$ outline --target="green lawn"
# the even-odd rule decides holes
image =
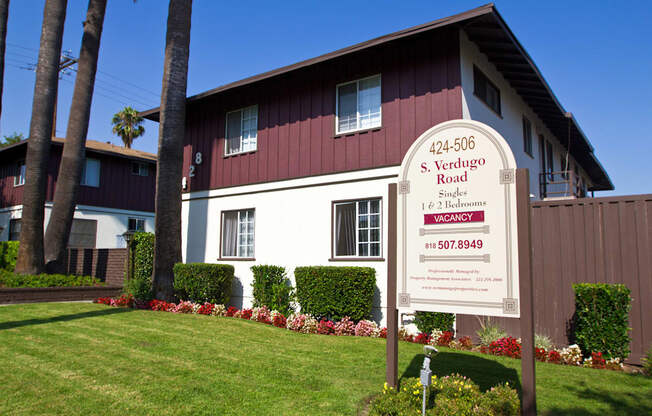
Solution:
[[[304,335],[245,320],[121,309],[85,303],[51,303],[0,307],[0,414],[132,414],[291,415],[329,415],[356,414],[365,398],[380,391],[384,380],[385,362],[385,341],[381,339]],[[538,405],[541,414],[596,415],[652,415],[652,379],[613,372],[537,363]],[[439,375],[457,372],[469,376],[484,389],[504,380],[518,386],[520,360],[442,349],[431,367]],[[420,345],[400,343],[399,375],[417,376],[422,357]]]

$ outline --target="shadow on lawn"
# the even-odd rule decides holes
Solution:
[[[612,392],[605,388],[595,387],[587,387],[585,383],[580,383],[576,386],[567,386],[566,388],[577,397],[585,400],[589,400],[607,406],[610,410],[573,407],[572,403],[568,403],[568,407],[562,408],[558,406],[541,413],[542,415],[549,416],[555,415],[592,416],[615,415],[626,415],[630,416],[643,415],[652,415],[652,402],[649,394],[639,392],[617,393]]]
[[[19,321],[0,322],[0,330],[4,330],[14,328],[33,325],[45,324],[57,322],[62,322],[80,319],[90,318],[99,316],[103,316],[121,313],[130,312],[132,309],[122,308],[109,308],[100,310],[81,313],[57,316],[46,318],[30,319]]]
[[[507,367],[491,359],[487,359],[468,354],[449,352],[440,352],[431,360],[431,369],[434,375],[441,377],[454,373],[458,373],[471,379],[479,386],[482,391],[485,391],[496,385],[507,382],[521,393],[521,386],[519,377],[515,369]],[[424,355],[419,353],[412,360],[400,378],[411,377],[419,377]]]

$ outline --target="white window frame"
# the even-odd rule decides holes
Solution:
[[[220,246],[220,258],[227,259],[246,259],[255,258],[256,226],[256,208],[248,208],[246,209],[242,209],[222,211],[221,215]],[[237,212],[238,218],[236,234],[236,256],[229,256],[224,254],[223,236],[224,230],[224,215],[228,213]],[[248,215],[249,211],[253,213],[253,228],[251,233],[246,233],[244,234],[240,233],[240,225],[243,212]],[[241,254],[240,246],[241,236],[246,234],[252,234],[252,245],[251,243],[252,251],[251,256],[245,256]]]
[[[14,177],[14,187],[16,187],[21,186],[25,184],[26,172],[26,165],[25,161],[21,161],[17,163],[18,167],[18,171],[16,175]]]
[[[142,220],[142,232],[145,232],[146,228],[146,222],[145,218],[137,217],[128,217],[127,226],[128,231],[139,232],[141,231],[141,230],[136,229],[138,228],[138,222]],[[129,227],[129,223],[133,219],[136,223],[136,228],[133,228]]]
[[[132,169],[132,175],[145,177],[149,176],[149,169],[147,163],[137,162],[133,161],[132,164],[131,171]],[[138,173],[134,173],[134,165],[138,165]]]
[[[335,125],[336,135],[353,133],[355,132],[379,128],[382,127],[382,74],[378,73],[367,77],[341,83],[336,85],[335,104],[336,102],[335,121]],[[379,118],[379,122],[377,126],[360,127],[360,116],[359,109],[357,104],[359,99],[359,85],[361,81],[364,81],[375,77],[379,77],[380,99]],[[347,130],[339,130],[339,91],[341,87],[352,83],[356,83],[356,114],[357,112],[356,128]]]
[[[332,231],[333,229],[332,248],[333,258],[359,258],[364,259],[369,258],[378,259],[382,258],[383,254],[383,202],[382,198],[376,197],[364,198],[356,200],[338,201],[332,203],[333,207],[332,214]],[[355,254],[351,255],[337,255],[337,232],[336,228],[337,208],[338,205],[352,204],[354,202],[356,212],[355,235]],[[369,208],[366,215],[371,216],[370,201],[378,201],[379,205],[378,215],[379,217],[378,227],[371,227],[371,220],[369,220],[368,227],[365,228],[368,230],[368,240],[366,243],[368,246],[369,254],[365,256],[361,256],[359,250],[359,233],[360,229],[359,224],[359,218],[361,215],[359,212],[359,204],[363,202],[367,203]],[[379,229],[379,241],[371,241],[371,229]],[[370,243],[379,243],[379,250],[378,255],[371,255],[371,248]]]
[[[101,183],[101,160],[96,158],[86,158],[84,161],[84,165],[82,171],[82,175],[80,181],[80,185],[90,187],[99,188],[99,187]],[[98,178],[97,185],[94,185],[85,183],[86,177],[87,164],[89,160],[96,160],[98,163]]]
[[[257,143],[258,121],[258,104],[240,108],[226,113],[224,118],[225,122],[225,135],[224,156],[231,156],[240,154],[253,152],[257,151]],[[255,133],[256,131],[255,140],[255,145],[253,149],[241,150],[237,152],[228,153],[228,115],[234,113],[239,112],[241,113],[240,122],[241,120],[240,129],[240,149],[242,149],[242,134],[244,122],[245,120],[243,116],[244,111],[252,108],[254,109],[255,119]]]

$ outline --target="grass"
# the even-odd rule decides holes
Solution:
[[[0,308],[0,414],[108,414],[122,414],[317,415],[357,414],[366,398],[379,392],[384,381],[385,361],[385,341],[381,339],[303,335],[245,320],[121,309],[85,303],[50,303],[6,306]],[[539,414],[590,415],[652,415],[652,378],[615,372],[536,363]],[[433,361],[432,369],[438,376],[456,372],[469,376],[484,389],[505,380],[519,388],[520,360],[443,349]],[[401,342],[398,373],[404,376],[417,376],[423,358],[421,346]]]

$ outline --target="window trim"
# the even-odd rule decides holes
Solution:
[[[17,170],[18,170],[16,175],[14,175],[14,187],[24,186],[26,177],[26,164],[25,160],[21,160],[17,162]],[[24,176],[22,182],[19,183],[18,180],[22,177],[21,172],[21,166],[25,166],[25,178]]]
[[[245,208],[225,210],[220,211],[220,221],[219,244],[219,250],[217,260],[232,261],[255,261],[256,247],[256,207],[248,207],[250,208]],[[250,210],[254,211],[254,231],[253,229],[254,239],[253,243],[254,257],[239,257],[223,256],[222,246],[223,242],[223,236],[224,214],[227,213],[244,211],[248,211]],[[236,242],[236,248],[238,245],[236,240]]]
[[[143,221],[143,227],[142,232],[146,231],[146,218],[140,217],[134,217],[128,216],[127,223],[127,231],[137,232],[141,232],[142,231],[140,231],[136,229],[131,229],[129,226],[129,221],[133,219],[134,220],[136,221],[141,220]]]
[[[382,73],[378,73],[365,77],[336,84],[335,89],[335,113],[334,122],[335,136],[340,136],[345,135],[382,128],[383,124],[382,99]],[[339,87],[356,82],[356,101],[359,93],[359,83],[361,82],[375,77],[379,77],[380,97],[380,121],[377,126],[367,127],[358,127],[352,130],[340,131],[339,128]],[[356,109],[357,121],[359,122],[360,117],[357,111],[357,104]]]
[[[522,120],[523,149],[525,154],[529,156],[530,158],[534,158],[533,153],[532,127],[532,123],[529,118],[523,115]],[[526,136],[525,131],[526,121],[529,128],[529,140],[526,141]],[[529,141],[529,148],[530,146],[529,152],[525,143]]]
[[[224,150],[223,157],[229,157],[244,154],[256,152],[258,149],[258,130],[259,112],[259,108],[258,104],[254,104],[247,106],[243,107],[233,110],[226,112],[224,116],[225,127],[224,140]],[[253,107],[255,107],[256,121],[256,145],[254,149],[246,150],[242,150],[238,152],[227,153],[228,147],[228,115],[236,112],[240,112]],[[240,146],[242,149],[242,128],[243,118],[241,114],[241,125]]]
[[[370,197],[363,197],[351,199],[337,200],[331,201],[331,255],[328,261],[331,262],[384,262],[383,252],[384,246],[383,241],[384,235],[383,196],[372,196]],[[379,200],[379,217],[380,238],[379,243],[380,245],[379,256],[336,256],[335,243],[336,243],[335,226],[335,206],[338,204],[362,201],[369,201],[372,200]],[[356,220],[356,252],[358,248],[358,237],[357,233],[358,225]],[[356,219],[358,214],[357,205],[356,207]]]
[[[131,172],[133,176],[148,177],[149,175],[149,168],[148,164],[144,163],[145,162],[132,161]],[[134,173],[134,165],[136,165],[140,168],[138,168],[139,172],[138,173]],[[144,175],[142,174],[143,170],[143,168],[145,173]]]
[[[473,94],[485,105],[495,114],[502,119],[502,104],[501,91],[493,81],[481,70],[474,63],[473,68]],[[497,91],[498,99],[498,110],[494,109],[478,92],[476,88],[476,76],[477,74],[481,75],[484,79],[484,81],[493,87]]]
[[[101,165],[102,167],[101,159],[97,158],[90,157],[86,157],[84,160],[84,164],[82,168],[82,174],[79,185],[94,188],[99,188],[101,185]],[[98,183],[97,185],[93,185],[82,183],[82,181],[84,181],[86,177],[85,172],[86,174],[86,166],[88,162],[89,158],[91,160],[96,160],[98,163]]]

